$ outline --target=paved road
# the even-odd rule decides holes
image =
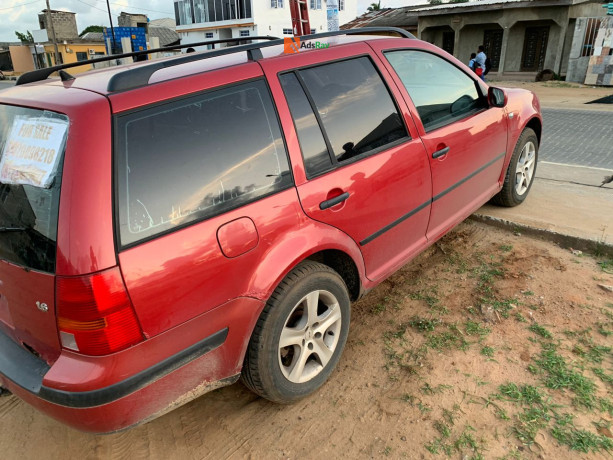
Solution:
[[[613,112],[552,109],[542,109],[544,123],[542,145],[540,152],[540,160],[548,161],[557,163],[613,169]]]

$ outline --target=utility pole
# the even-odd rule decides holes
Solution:
[[[51,38],[54,46],[55,58],[55,65],[61,65],[60,58],[60,54],[58,49],[57,42],[55,34],[54,27],[51,17],[51,11],[50,7],[49,0],[46,0],[47,10],[47,25],[50,29],[51,33]]]
[[[111,54],[115,54],[115,36],[113,24],[110,7],[109,2],[109,0],[106,0],[108,13],[110,24],[112,36],[111,53]]]

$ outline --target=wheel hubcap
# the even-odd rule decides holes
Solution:
[[[328,291],[318,290],[308,294],[298,302],[288,317],[280,336],[278,357],[281,370],[284,376],[293,383],[303,383],[317,376],[326,366],[331,359],[338,344],[342,320],[342,316],[339,304],[335,296]]]
[[[524,146],[518,159],[516,170],[515,192],[519,195],[525,194],[529,187],[533,178],[535,168],[536,148],[533,142],[529,141]]]

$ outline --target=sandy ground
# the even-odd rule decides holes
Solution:
[[[151,422],[119,434],[96,436],[80,433],[41,414],[11,395],[0,398],[0,457],[6,459],[37,458],[113,459],[328,458],[537,458],[542,459],[611,458],[604,449],[613,449],[611,426],[613,419],[613,353],[613,294],[597,285],[613,285],[613,263],[560,248],[553,244],[467,221],[354,305],[349,340],[337,371],[319,392],[293,405],[279,406],[257,397],[240,384],[217,390]],[[514,401],[511,384],[533,390],[540,397]],[[590,453],[573,450],[567,445],[589,446]],[[556,357],[555,369],[545,364]]]

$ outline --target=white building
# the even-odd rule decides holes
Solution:
[[[176,20],[176,32],[180,34],[182,44],[189,44],[208,40],[261,35],[268,35],[280,37],[293,36],[291,14],[289,0],[174,0],[174,5]],[[327,32],[327,13],[326,0],[308,0],[308,4],[311,33]],[[357,17],[357,0],[337,0],[339,5],[338,24],[344,24]]]

